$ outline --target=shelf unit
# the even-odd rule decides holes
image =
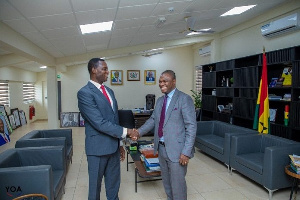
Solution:
[[[253,123],[262,69],[262,54],[258,54],[240,58],[209,64],[203,66],[202,111],[202,120],[217,120],[249,128],[253,128]],[[273,94],[283,97],[284,94],[291,94],[291,101],[279,101],[269,100],[270,109],[277,109],[275,121],[270,123],[270,130],[271,134],[297,141],[300,141],[300,46],[288,48],[269,52],[266,52],[268,73],[268,84],[274,77],[279,78],[282,74],[284,67],[292,67],[292,85],[280,87],[269,87],[269,94]],[[290,107],[289,116],[289,122],[287,126],[284,125],[284,110],[286,105]],[[229,105],[233,107],[225,112],[220,112],[217,105]],[[227,82],[233,77],[233,83]]]

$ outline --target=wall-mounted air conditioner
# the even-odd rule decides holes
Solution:
[[[266,24],[261,27],[261,32],[263,36],[267,37],[271,37],[284,33],[295,30],[299,29],[300,25],[300,23],[299,14],[297,13],[290,15],[277,20],[271,22]]]
[[[210,55],[211,51],[211,45],[207,46],[204,47],[199,49],[199,55],[201,56],[205,56]]]

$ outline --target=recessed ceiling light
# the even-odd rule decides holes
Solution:
[[[114,21],[108,21],[110,22],[106,22],[90,24],[80,25],[80,27],[82,34],[84,34],[96,32],[106,31],[111,30],[113,22]]]
[[[39,68],[44,69],[48,68],[46,67],[48,66],[42,66]]]
[[[257,5],[248,5],[250,6],[245,6],[235,7],[227,12],[221,15],[222,16],[237,15],[242,13],[256,6]]]

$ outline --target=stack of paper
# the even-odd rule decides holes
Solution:
[[[298,174],[300,174],[300,156],[293,154],[294,155],[289,155],[290,159],[291,157],[291,162],[290,166],[293,171]]]

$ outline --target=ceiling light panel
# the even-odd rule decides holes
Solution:
[[[90,24],[80,25],[80,27],[82,34],[93,33],[95,32],[110,31],[112,27],[113,21],[108,21],[110,22],[106,22]]]
[[[235,7],[227,12],[221,15],[223,18],[223,16],[236,15],[240,14],[256,6],[257,5],[248,5],[250,6],[245,6]]]

